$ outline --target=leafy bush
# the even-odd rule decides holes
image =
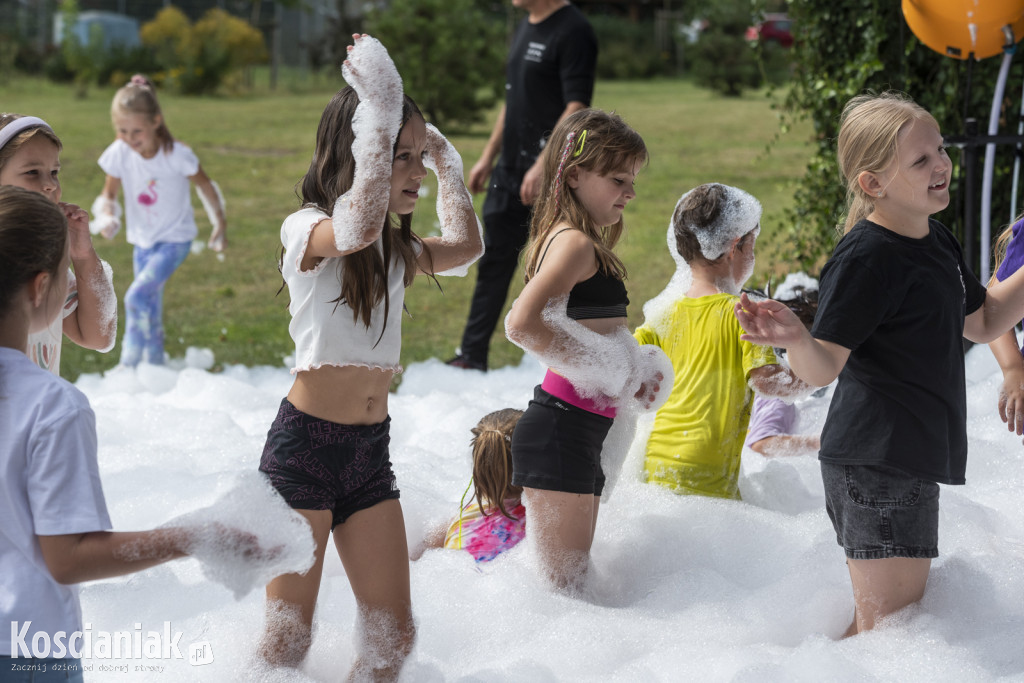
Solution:
[[[795,207],[787,215],[789,226],[779,231],[775,247],[776,257],[810,270],[821,264],[835,245],[836,227],[844,222],[845,192],[838,169],[835,144],[841,110],[850,98],[869,90],[897,89],[907,93],[934,115],[945,135],[959,135],[964,131],[964,114],[977,118],[981,129],[985,130],[1000,61],[999,57],[971,64],[942,56],[920,43],[905,24],[898,5],[888,0],[866,0],[862,3],[838,3],[833,0],[802,0],[790,4],[789,13],[799,31],[794,48],[794,82],[786,100],[783,131],[796,119],[811,118],[815,133],[815,152],[795,193]],[[998,146],[992,200],[993,236],[1008,219],[1013,156],[1006,146]],[[956,163],[962,155],[951,148],[954,165],[950,207],[936,217],[963,237],[961,215],[964,174]],[[1003,107],[1003,121],[1016,121],[1016,107],[1020,101],[1020,79],[1011,77]],[[974,83],[969,94],[965,91],[968,73]],[[981,185],[979,160],[977,188]]]
[[[376,9],[367,16],[366,29],[386,46],[402,77],[406,93],[413,98],[429,120],[443,129],[453,126],[465,126],[481,119],[503,93],[506,40],[503,24],[497,17],[488,16],[476,7],[473,0],[394,0],[386,10]]]
[[[598,42],[597,78],[606,79],[633,79],[646,78],[667,73],[670,55],[661,53],[654,41],[655,31],[653,22],[632,22],[619,17],[604,15],[592,15],[587,18],[594,29]]]
[[[758,86],[761,82],[761,75],[755,50],[745,39],[745,32],[750,23],[752,14],[749,0],[718,0],[709,10],[707,17],[709,23],[692,50],[692,72],[697,83],[728,96],[739,96],[744,89]]]
[[[184,14],[173,5],[161,10],[153,20],[143,25],[140,33],[143,44],[150,48],[163,71],[154,75],[155,80],[171,85],[187,95],[214,91],[234,74],[251,65],[267,61],[267,53],[261,33],[245,21],[216,8],[210,10],[193,26]]]

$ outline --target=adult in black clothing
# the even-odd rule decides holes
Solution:
[[[558,122],[574,112],[590,105],[593,92],[597,50],[596,36],[583,14],[566,0],[512,0],[512,5],[529,13],[517,27],[509,53],[506,69],[506,98],[481,157],[469,172],[469,188],[474,194],[488,188],[483,210],[485,230],[485,255],[479,260],[476,284],[458,355],[448,363],[457,367],[486,370],[490,339],[499,320],[520,253],[528,238],[530,208],[538,194],[543,173],[539,157],[547,138]]]

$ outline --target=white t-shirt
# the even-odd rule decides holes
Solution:
[[[97,163],[107,175],[120,179],[124,190],[125,216],[128,243],[144,248],[150,248],[157,243],[177,243],[191,241],[198,233],[191,204],[189,177],[195,175],[200,167],[199,160],[189,147],[175,140],[172,151],[168,154],[161,146],[154,158],[146,159],[121,140],[115,140],[101,155]]]
[[[38,332],[29,334],[26,353],[36,365],[59,376],[62,339],[63,339],[63,320],[78,308],[78,293],[77,282],[73,272],[69,268],[67,294],[61,315],[54,319],[47,328]]]
[[[288,330],[296,345],[295,366],[292,373],[318,368],[323,365],[347,366],[354,365],[400,372],[401,318],[404,306],[404,263],[394,252],[389,272],[389,308],[385,326],[383,299],[374,310],[368,329],[361,320],[355,321],[350,307],[332,302],[340,295],[339,258],[324,258],[311,270],[301,271],[301,262],[314,226],[328,216],[317,208],[306,208],[288,216],[281,227],[281,239],[285,249],[282,270],[290,295],[289,311],[292,317]],[[370,248],[381,249],[379,241]]]
[[[23,352],[0,346],[0,526],[0,655],[11,655],[11,622],[32,622],[25,642],[31,645],[31,634],[44,631],[52,636],[60,630],[68,634],[83,628],[77,587],[61,585],[53,579],[43,559],[36,535],[59,535],[111,529],[98,471],[95,417],[86,397],[70,383],[36,366]]]

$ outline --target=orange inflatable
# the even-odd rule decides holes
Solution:
[[[1007,41],[1002,27],[1009,25],[1012,29],[1014,42],[1020,41],[1024,36],[1024,0],[902,0],[902,8],[905,19],[912,32],[928,47],[944,55],[957,59],[966,60],[972,55],[978,60],[997,55],[1002,52]]]

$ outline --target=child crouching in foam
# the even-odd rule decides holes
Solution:
[[[806,393],[811,389],[778,362],[772,349],[740,340],[743,331],[732,312],[742,286],[753,272],[755,243],[760,227],[761,206],[753,196],[737,188],[715,183],[701,185],[682,196],[673,213],[668,240],[682,259],[674,284],[678,289],[668,304],[646,308],[647,320],[634,334],[639,343],[657,345],[671,358],[675,371],[671,393],[657,414],[647,445],[644,468],[647,481],[683,493],[740,499],[738,483],[741,452],[753,402],[753,390],[765,395],[784,397]]]
[[[446,524],[435,528],[426,538],[420,551],[412,554],[412,559],[418,559],[423,550],[431,548],[463,549],[470,553],[478,563],[488,562],[515,546],[525,537],[526,522],[525,509],[521,500],[522,488],[511,483],[513,474],[511,452],[512,433],[524,411],[507,408],[486,414],[471,431],[473,437],[471,442],[473,475],[460,504],[460,513]],[[473,488],[473,497],[466,503],[465,496]]]

